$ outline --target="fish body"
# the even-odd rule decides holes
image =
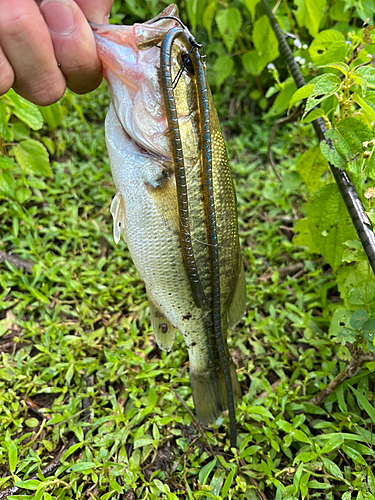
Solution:
[[[204,206],[200,118],[195,77],[190,68],[180,71],[186,57],[186,50],[177,39],[172,49],[172,73],[179,78],[174,91],[185,166],[191,239],[196,265],[205,298],[202,308],[196,306],[181,249],[181,231],[171,137],[169,132],[160,73],[160,44],[164,36],[178,22],[164,16],[177,16],[177,6],[171,5],[152,21],[132,26],[97,26],[93,28],[106,79],[110,86],[112,99],[106,120],[106,138],[113,178],[117,192],[111,207],[114,223],[114,236],[117,243],[123,234],[135,265],[146,286],[150,309],[151,321],[157,342],[162,349],[171,350],[177,328],[183,336],[189,353],[189,368],[192,393],[197,414],[202,423],[212,423],[227,406],[225,382],[213,326],[212,301],[212,277],[207,229],[207,213]],[[235,326],[242,316],[245,306],[245,283],[238,238],[236,200],[224,143],[212,97],[209,93],[212,153],[213,188],[216,217],[220,278],[220,325],[224,335],[224,355],[228,362],[235,399],[240,399],[240,390],[233,362],[227,348],[226,337],[228,326]]]

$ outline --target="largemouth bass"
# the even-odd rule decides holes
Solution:
[[[113,177],[117,192],[111,206],[114,224],[114,237],[117,244],[122,234],[126,242],[136,267],[146,286],[152,327],[159,347],[169,351],[172,347],[177,329],[181,332],[188,349],[191,390],[197,415],[201,423],[212,423],[229,404],[229,409],[241,395],[234,364],[227,347],[227,328],[237,325],[245,308],[245,282],[238,237],[236,199],[223,138],[210,92],[207,93],[210,136],[207,143],[203,141],[202,110],[198,96],[197,75],[186,47],[178,37],[171,42],[169,58],[163,53],[166,34],[179,26],[177,6],[171,4],[159,16],[145,23],[131,26],[93,26],[98,51],[111,92],[112,99],[105,123],[106,139]],[[179,131],[180,145],[172,133],[171,114],[161,58],[161,53],[171,68],[174,90],[172,94],[176,113],[175,126]],[[206,185],[204,144],[209,144],[212,157],[212,195],[210,203]],[[186,202],[181,202],[181,187],[176,165],[178,155],[183,158]],[[212,243],[211,227],[214,222],[217,239]],[[217,251],[217,263],[213,265],[213,245]],[[215,221],[208,222],[214,206]],[[190,268],[190,260],[195,267],[193,273]]]

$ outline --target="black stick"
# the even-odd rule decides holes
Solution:
[[[373,271],[375,274],[375,235],[373,231],[371,223],[366,213],[360,198],[353,184],[345,171],[339,169],[329,163],[330,168],[337,185],[348,211]],[[281,30],[268,4],[267,0],[261,0],[279,43],[280,52],[285,59],[288,67],[298,88],[303,87],[306,83],[303,77]],[[318,118],[313,123],[316,134],[320,142],[324,140],[333,149],[331,141],[325,137],[325,125],[322,118]]]

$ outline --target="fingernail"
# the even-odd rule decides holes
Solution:
[[[43,16],[51,32],[58,35],[68,35],[72,32],[76,25],[73,11],[69,4],[65,3],[64,1],[58,0],[56,1],[52,0],[47,3],[42,3],[41,9]]]

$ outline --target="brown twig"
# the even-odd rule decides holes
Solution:
[[[360,370],[364,363],[370,361],[374,361],[375,357],[374,353],[369,352],[365,353],[361,350],[353,351],[351,360],[342,372],[337,375],[325,388],[312,398],[309,402],[317,406],[321,405],[325,401],[329,395],[333,393],[340,384],[346,380],[356,375]]]
[[[18,269],[23,269],[27,272],[31,272],[34,265],[34,264],[28,261],[23,260],[15,255],[12,255],[7,253],[3,251],[0,251],[0,262],[3,262],[8,261]]]
[[[185,409],[192,419],[192,421],[194,425],[202,437],[206,445],[209,449],[212,455],[213,451],[208,441],[204,431],[200,425],[198,421],[194,415],[188,407],[183,399],[175,392],[174,394],[176,397],[181,403]]]

